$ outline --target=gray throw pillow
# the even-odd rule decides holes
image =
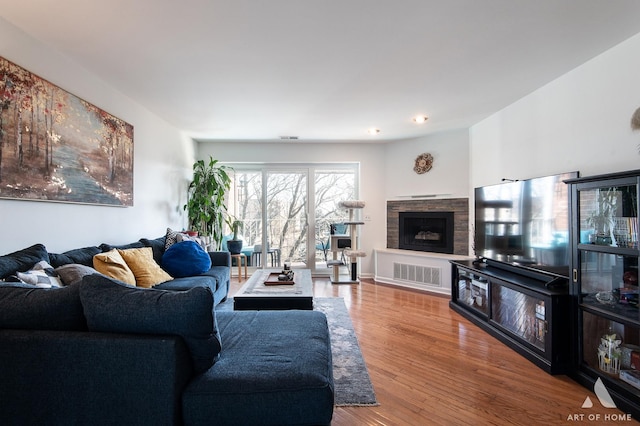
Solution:
[[[66,264],[59,267],[55,268],[55,272],[59,275],[65,285],[67,285],[81,281],[84,276],[94,274],[100,273],[90,266],[86,266],[82,264],[70,263],[72,264]]]
[[[176,335],[182,337],[189,348],[195,371],[204,372],[213,365],[221,350],[220,338],[215,322],[214,301],[212,291],[207,287],[195,287],[185,291],[174,291],[131,287],[101,275],[88,275],[83,278],[80,288],[80,295],[89,330],[105,332],[162,335]]]

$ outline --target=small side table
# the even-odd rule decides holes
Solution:
[[[235,257],[238,268],[238,277],[239,281],[242,281],[242,267],[244,261],[244,279],[247,279],[247,258],[245,254],[244,253],[240,253],[238,254],[231,254],[231,258],[234,259]]]

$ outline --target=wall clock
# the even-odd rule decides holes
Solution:
[[[413,170],[418,174],[423,174],[431,170],[433,163],[433,156],[428,153],[423,153],[418,156],[415,160],[415,164]]]

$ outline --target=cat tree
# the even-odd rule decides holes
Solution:
[[[332,267],[332,276],[331,280],[332,284],[359,284],[357,270],[358,258],[367,256],[365,252],[358,249],[359,244],[358,235],[358,226],[365,224],[360,221],[355,221],[355,210],[364,208],[365,204],[364,201],[341,201],[339,206],[348,210],[349,214],[349,220],[345,222],[349,229],[349,235],[331,235],[331,245],[332,259],[327,262],[327,266]],[[348,259],[350,263],[350,276],[348,280],[340,279],[340,266],[346,266],[342,258]],[[342,247],[342,242],[348,242],[348,247]],[[338,259],[338,253],[345,255]]]

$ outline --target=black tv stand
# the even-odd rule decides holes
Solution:
[[[570,300],[567,277],[557,276],[487,259],[483,261],[452,261],[452,298],[449,306],[463,316],[519,353],[550,374],[563,374],[569,371],[570,363],[570,311]]]

